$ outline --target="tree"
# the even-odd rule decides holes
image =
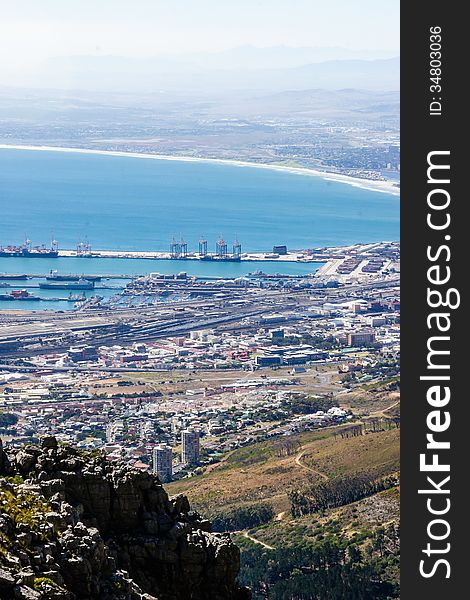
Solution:
[[[10,413],[0,413],[0,428],[7,428],[16,425],[18,421],[18,417],[16,414]]]

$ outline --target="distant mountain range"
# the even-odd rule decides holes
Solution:
[[[195,54],[191,56],[148,58],[133,58],[114,56],[75,56],[50,59],[28,77],[27,87],[32,87],[109,92],[145,93],[162,92],[209,95],[248,91],[269,93],[320,88],[329,90],[349,88],[388,91],[399,90],[399,58],[357,59],[317,61],[323,56],[342,53],[342,49],[297,49],[280,47],[269,51],[248,47],[243,50],[231,51],[214,55]],[[295,64],[308,58],[312,62]]]
[[[234,114],[248,118],[254,118],[258,115],[274,118],[278,117],[315,118],[341,118],[371,120],[398,118],[400,107],[400,100],[399,91],[384,92],[375,90],[365,90],[348,88],[339,90],[316,89],[288,91],[256,95],[246,95],[241,102],[237,97],[232,103],[228,100],[219,107],[215,102],[209,112],[214,115],[218,112]]]
[[[267,47],[257,47],[250,45],[245,45],[217,52],[194,53],[190,55],[186,54],[179,57],[174,56],[169,58],[183,60],[188,63],[206,69],[243,69],[247,70],[296,67],[308,64],[336,60],[371,60],[391,58],[396,56],[398,52],[386,51],[352,50],[340,47],[291,47],[282,45]]]

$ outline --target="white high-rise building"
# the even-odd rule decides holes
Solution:
[[[171,481],[173,473],[172,461],[173,457],[172,448],[166,445],[160,444],[153,449],[153,471],[163,483]]]
[[[182,464],[193,464],[198,462],[200,449],[199,440],[199,432],[192,430],[183,430],[181,433],[182,455]]]

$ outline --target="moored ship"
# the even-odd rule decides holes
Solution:
[[[4,273],[0,273],[0,280],[27,280],[28,276],[25,274],[16,274]]]
[[[4,257],[43,258],[57,258],[59,254],[58,251],[58,245],[57,241],[53,240],[49,248],[44,244],[37,246],[33,246],[31,240],[26,240],[24,244],[18,246],[16,245],[0,246],[0,257]]]
[[[12,301],[19,300],[17,301],[26,300],[40,300],[40,298],[31,294],[26,290],[14,290],[7,294],[0,294],[0,301]]]
[[[64,281],[77,281],[81,279],[85,279],[88,281],[97,281],[101,280],[101,276],[95,275],[86,275],[79,276],[81,275],[67,274],[59,274],[57,270],[51,270],[49,274],[45,277],[47,281],[55,281],[59,282]]]
[[[77,290],[92,290],[95,286],[94,282],[80,277],[77,281],[48,281],[39,283],[39,287],[42,289],[54,289]]]

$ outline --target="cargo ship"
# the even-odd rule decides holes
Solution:
[[[84,279],[88,281],[100,281],[102,276],[94,275],[82,275],[82,276],[71,274],[59,274],[57,270],[51,270],[49,274],[45,277],[47,281],[55,281],[59,282],[64,281],[77,281],[81,279]]]
[[[48,281],[39,283],[39,287],[42,289],[53,289],[76,290],[92,290],[95,286],[94,282],[80,277],[77,281]]]
[[[18,274],[0,273],[0,280],[27,280],[28,278],[26,274]]]
[[[31,240],[26,240],[24,244],[17,246],[13,245],[5,246],[0,246],[0,257],[12,257],[35,258],[35,257],[42,258],[57,258],[59,254],[57,242],[53,240],[49,249],[43,244],[39,246],[32,246]]]

